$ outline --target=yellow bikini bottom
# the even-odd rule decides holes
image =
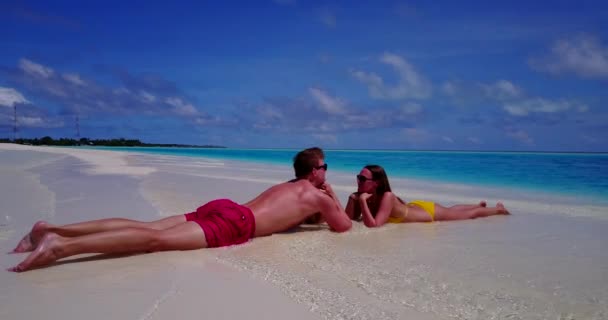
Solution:
[[[399,218],[391,217],[390,216],[387,222],[392,223],[400,223],[406,220],[408,213],[409,205],[414,205],[419,207],[423,209],[431,217],[431,221],[435,220],[434,215],[435,217],[435,203],[430,201],[419,200],[415,200],[410,202],[406,205],[406,212],[404,216],[404,217]]]

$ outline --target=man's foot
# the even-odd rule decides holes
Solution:
[[[33,251],[37,246],[39,242],[46,233],[47,229],[49,225],[46,221],[38,221],[34,225],[29,233],[25,235],[12,252],[15,253],[19,253]]]
[[[479,202],[479,206],[482,207],[486,207],[487,205],[486,201],[484,200],[483,200]]]
[[[60,240],[59,236],[53,233],[47,233],[40,242],[38,246],[26,259],[16,266],[12,268],[8,269],[8,271],[19,272],[30,270],[30,269],[42,266],[47,265],[59,259],[59,257],[56,250],[59,245]]]
[[[503,204],[502,202],[497,202],[496,206],[498,209],[498,213],[500,214],[509,215],[510,213]]]

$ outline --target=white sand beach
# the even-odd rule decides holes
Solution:
[[[331,233],[325,226],[303,226],[295,230],[253,240],[240,246],[113,257],[90,255],[67,258],[47,267],[23,273],[0,272],[0,319],[32,319],[40,317],[55,319],[168,319],[234,319],[242,317],[253,319],[608,319],[608,208],[586,205],[580,201],[524,192],[486,189],[478,191],[466,186],[415,182],[418,188],[412,189],[412,181],[395,179],[390,181],[396,192],[407,197],[434,200],[446,205],[487,200],[489,205],[502,200],[513,214],[467,221],[388,225],[374,230],[355,222],[352,231],[342,234]],[[44,220],[61,224],[108,217],[122,217],[150,221],[164,216],[189,212],[206,202],[218,198],[228,198],[244,203],[269,186],[293,178],[291,167],[247,164],[237,162],[83,149],[22,146],[0,143],[0,251],[9,252],[35,221]],[[330,171],[327,178],[344,202],[355,188],[353,176]],[[25,258],[25,254],[3,254],[1,267],[7,269]]]

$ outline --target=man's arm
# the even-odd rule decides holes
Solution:
[[[326,221],[320,211],[308,217],[304,222],[304,223],[309,224],[320,224]],[[338,199],[330,184],[326,183],[321,186],[320,190],[334,200]],[[341,211],[342,209],[341,203],[337,200],[337,204]]]
[[[319,205],[322,216],[333,231],[339,232],[343,232],[348,230],[352,227],[352,223],[349,217],[344,210],[339,200],[333,191],[330,185],[324,185],[324,192],[319,194]]]
[[[303,223],[306,224],[319,224],[324,222],[323,216],[322,216],[320,212],[317,212],[305,219]]]
[[[344,208],[343,208],[339,199],[333,190],[333,189],[329,183],[324,183],[321,188],[322,192],[323,191],[331,197],[335,202],[341,212],[344,212]]]
[[[359,197],[358,193],[354,193],[349,196],[347,204],[345,211],[348,216],[352,220],[358,221],[360,219],[361,215],[361,208],[358,202],[358,197]]]

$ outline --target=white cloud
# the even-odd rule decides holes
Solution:
[[[111,69],[110,73],[117,81],[117,86],[108,86],[97,82],[93,79],[87,79],[78,74],[53,69],[24,58],[18,61],[17,67],[5,69],[9,78],[17,86],[22,87],[34,96],[42,98],[47,102],[58,107],[57,113],[64,115],[78,114],[82,117],[96,115],[113,115],[118,116],[143,114],[153,116],[169,116],[184,120],[186,125],[193,125],[202,121],[208,124],[220,126],[227,125],[228,121],[207,116],[183,95],[182,91],[174,83],[154,74],[132,75],[124,69],[117,72]],[[7,88],[1,91],[2,105],[12,105],[19,102],[28,102],[24,97]],[[41,122],[36,117],[46,118],[47,126],[56,126],[48,123],[50,118],[46,115],[21,113],[19,117],[35,126]],[[33,119],[25,120],[25,115]]]
[[[223,122],[221,118],[216,116],[212,117],[197,117],[193,122],[199,125],[205,125],[220,124]]]
[[[140,96],[143,102],[148,103],[153,103],[157,100],[155,96],[144,90],[143,90],[141,91],[140,92]],[[180,104],[176,101],[179,100],[180,103],[182,101],[178,98],[167,98],[176,104]],[[175,106],[175,105],[169,102],[166,103],[168,103],[171,105]]]
[[[471,143],[478,145],[483,143],[481,139],[476,137],[468,137],[467,140]]]
[[[529,99],[506,103],[503,105],[503,109],[513,116],[518,116],[520,117],[527,116],[532,113],[551,113],[562,112],[573,109],[579,112],[585,112],[589,109],[586,105],[562,99],[560,100],[550,100],[542,98],[531,98]]]
[[[332,59],[331,55],[330,55],[326,53],[321,53],[317,56],[317,60],[321,63],[325,64],[330,63]]]
[[[353,77],[368,86],[369,93],[373,98],[382,99],[393,99],[395,100],[408,98],[419,99],[424,99],[430,97],[431,93],[431,86],[430,82],[420,75],[410,63],[403,58],[397,55],[389,53],[385,53],[380,58],[380,62],[390,66],[396,71],[399,76],[399,81],[395,86],[386,85],[380,76],[372,72],[368,73],[363,71],[351,70]]]
[[[583,134],[579,137],[586,143],[595,143],[600,142],[600,140],[594,137],[587,135]]]
[[[534,146],[535,144],[534,140],[528,135],[528,133],[522,130],[516,130],[514,131],[508,131],[507,134],[510,137],[521,142],[523,144],[530,146]]]
[[[453,96],[456,95],[457,91],[457,86],[455,83],[448,81],[441,86],[441,92],[449,96]]]
[[[506,80],[500,80],[495,83],[489,85],[485,84],[480,84],[486,95],[491,98],[498,100],[505,100],[514,99],[522,96],[523,92],[521,88],[515,85],[511,82]]]
[[[442,135],[441,139],[446,142],[450,143],[454,143],[454,141],[451,137],[443,136]]]
[[[423,142],[429,140],[432,136],[427,130],[419,128],[405,128],[401,130],[401,132],[402,136],[408,141],[416,143]]]
[[[72,87],[72,82],[64,77],[55,77],[55,71],[49,67],[40,64],[24,58],[19,60],[20,79],[24,85],[29,87],[35,91],[41,90],[48,94],[52,95],[59,98],[66,98],[70,95],[70,91],[75,91]],[[78,91],[78,96],[82,95],[82,91]]]
[[[314,123],[308,124],[304,127],[302,128],[306,131],[315,132],[331,132],[336,131],[335,125],[325,122],[322,123],[320,122],[318,123]]]
[[[19,124],[24,126],[31,127],[41,126],[44,122],[42,118],[40,117],[19,117]]]
[[[117,95],[130,94],[130,90],[127,89],[123,87],[119,88],[117,88],[112,90],[113,93]]]
[[[566,99],[550,99],[526,94],[525,90],[511,81],[502,79],[491,83],[485,83],[447,82],[442,85],[442,90],[449,98],[454,103],[473,108],[481,106],[492,105],[502,108],[508,115],[516,117],[526,117],[533,114],[538,116],[554,114],[564,112],[573,112],[584,113],[589,111],[589,106],[579,101]]]
[[[64,126],[64,122],[60,118],[54,117],[35,115],[24,115],[20,114],[17,119],[19,128],[56,128]],[[4,122],[5,123],[9,122],[12,123],[13,119],[12,115],[0,114],[0,123]]]
[[[265,121],[268,120],[278,119],[282,119],[285,117],[284,116],[281,111],[274,107],[266,104],[261,106],[256,109],[257,114]]]
[[[312,134],[312,137],[321,142],[326,143],[336,144],[338,140],[336,136],[337,135],[327,134]]]
[[[20,59],[19,63],[19,67],[25,72],[31,75],[36,76],[43,78],[48,78],[53,77],[54,73],[53,69],[44,66],[36,63],[27,59]]]
[[[331,115],[336,115],[345,114],[347,111],[345,107],[346,103],[342,99],[338,98],[332,97],[324,91],[318,88],[309,88],[309,92],[316,101],[318,102],[320,107],[327,113]]]
[[[253,129],[286,133],[293,132],[335,134],[335,133],[367,129],[392,127],[401,128],[406,124],[413,122],[412,116],[404,115],[403,111],[396,107],[392,108],[382,108],[371,112],[364,109],[350,108],[343,108],[347,104],[341,100],[326,94],[318,88],[312,88],[309,92],[314,98],[323,102],[312,102],[308,99],[276,98],[267,98],[265,102],[259,105],[242,105],[241,112],[236,116],[244,122],[250,125]]]
[[[253,128],[256,129],[265,130],[272,129],[275,127],[270,124],[265,122],[257,122],[253,124]]]
[[[574,38],[558,40],[551,49],[551,53],[546,57],[530,60],[530,65],[537,70],[555,74],[568,73],[574,73],[582,77],[591,78],[608,78],[608,47],[604,46],[597,38],[587,35],[580,35]]]
[[[322,8],[319,14],[322,23],[329,27],[333,27],[332,28],[336,26],[336,18],[334,14],[328,9],[326,8]]]
[[[12,107],[16,104],[20,104],[29,103],[29,102],[21,93],[16,90],[12,88],[10,88],[0,87],[0,106],[8,107]]]
[[[65,73],[62,76],[65,80],[75,85],[80,86],[85,86],[86,84],[86,82],[80,78],[81,77],[77,74]]]
[[[422,111],[422,107],[420,104],[411,102],[412,103],[408,103],[402,106],[401,109],[402,114],[407,115],[412,115],[420,113]]]
[[[191,104],[184,102],[181,98],[175,97],[165,98],[165,102],[170,105],[174,107],[173,110],[176,114],[181,115],[194,115],[198,114],[198,110]]]

